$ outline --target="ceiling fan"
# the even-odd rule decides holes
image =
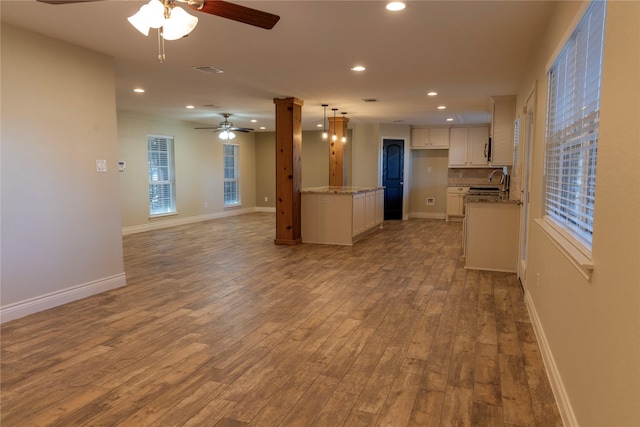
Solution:
[[[228,122],[228,118],[232,115],[228,113],[223,113],[224,121],[220,122],[217,127],[210,126],[206,127],[197,127],[194,129],[211,129],[215,132],[221,132],[218,138],[225,140],[229,140],[235,138],[233,131],[247,133],[255,130],[251,128],[235,127],[232,122]]]
[[[221,0],[161,0],[165,7],[170,10],[175,6],[175,2],[186,3],[188,7],[194,10],[229,19],[239,22],[265,29],[272,29],[279,20],[280,16],[269,13]],[[40,2],[51,4],[63,4],[80,3],[96,1],[102,0],[37,0]]]

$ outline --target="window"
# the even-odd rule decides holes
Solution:
[[[173,146],[173,137],[168,136],[148,135],[148,167],[149,189],[150,216],[154,216],[172,214],[176,214],[175,189],[174,155]]]
[[[569,242],[590,255],[592,243],[598,137],[605,8],[605,1],[593,1],[554,63],[548,73],[548,91],[547,130],[545,152],[545,220],[556,226],[562,234],[568,236]]]
[[[224,150],[224,205],[227,206],[240,205],[239,167],[239,146],[234,144],[223,144]]]

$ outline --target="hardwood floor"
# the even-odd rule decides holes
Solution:
[[[274,246],[275,215],[255,213],[123,237],[127,286],[2,325],[1,426],[11,426],[534,426],[562,426],[517,279],[511,274],[464,270],[461,255],[461,224],[434,220],[386,221],[384,228],[351,247],[314,245]]]

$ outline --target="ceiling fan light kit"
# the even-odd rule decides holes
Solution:
[[[174,5],[173,2],[167,0],[163,3],[159,0],[151,0],[150,2],[142,6],[138,12],[127,19],[139,32],[148,37],[150,28],[162,28],[162,37],[167,40],[177,40],[187,35],[194,29],[198,22],[198,18],[190,15],[181,8]]]

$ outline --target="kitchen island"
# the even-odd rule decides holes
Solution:
[[[384,188],[380,187],[367,188],[359,187],[327,187],[302,188],[301,195],[301,237],[303,243],[313,243],[343,245],[351,245],[361,238],[382,227],[384,216]]]
[[[479,197],[467,196],[466,201],[466,212],[464,232],[465,260],[465,268],[472,269],[508,272],[516,272],[518,251],[519,213],[519,201],[500,197]]]

